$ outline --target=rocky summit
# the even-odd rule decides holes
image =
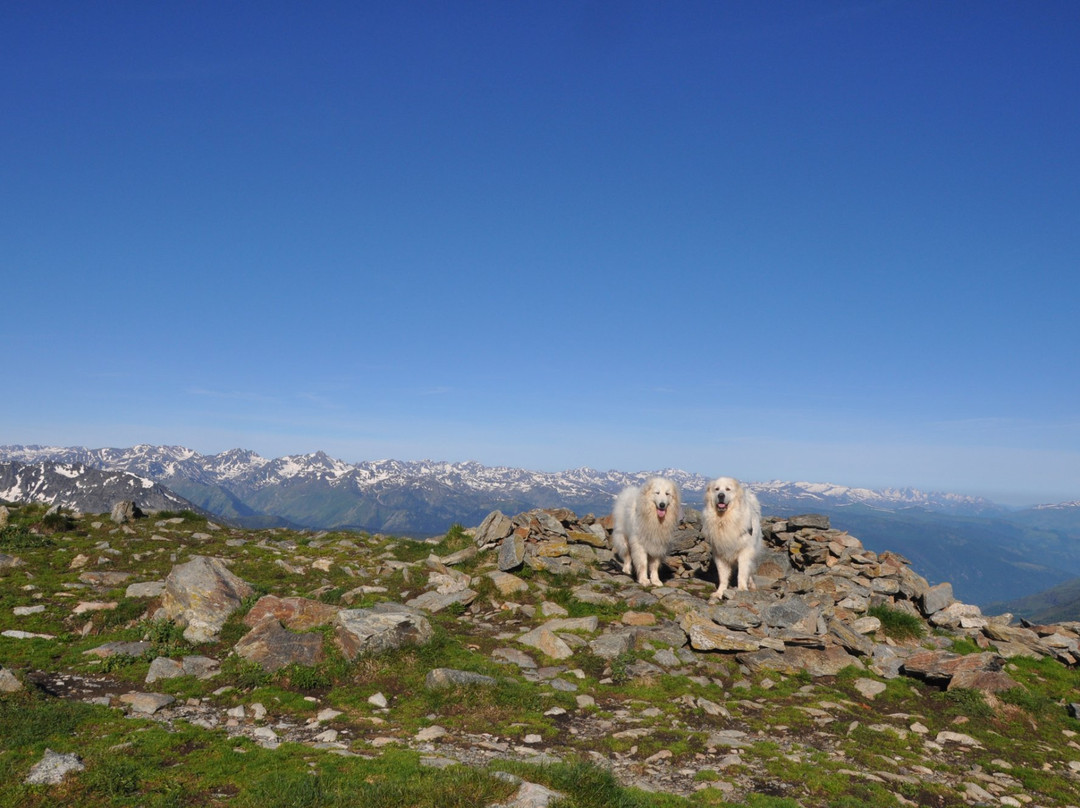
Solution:
[[[130,777],[129,797],[186,788],[188,804],[250,805],[272,769],[319,775],[324,801],[262,804],[459,805],[465,777],[483,805],[670,805],[841,806],[1080,805],[1080,624],[1030,625],[957,601],[948,583],[932,586],[899,554],[872,552],[818,514],[764,519],[765,546],[749,591],[730,590],[721,602],[709,602],[717,583],[696,511],[686,510],[668,557],[662,587],[645,589],[622,573],[610,550],[610,519],[560,508],[489,514],[480,525],[424,542],[361,533],[239,529],[218,526],[193,513],[121,519],[46,516],[38,505],[12,509],[1,534],[0,750],[9,782],[0,792],[24,805],[47,805],[62,792],[83,805],[137,804],[101,798],[101,782],[115,780],[108,748],[169,748],[168,763]],[[5,741],[16,708],[25,716],[62,702],[101,709],[81,743],[77,731]],[[388,779],[390,763],[426,772],[428,796],[334,803],[333,784],[355,771],[359,790]],[[194,748],[207,760],[243,756],[190,786]],[[123,720],[105,745],[97,728],[110,714]],[[600,775],[610,778],[608,802],[596,802]],[[150,742],[139,731],[184,740]]]

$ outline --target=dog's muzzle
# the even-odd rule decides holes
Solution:
[[[721,513],[727,510],[728,504],[725,500],[725,497],[723,493],[717,495],[715,505],[717,511]]]

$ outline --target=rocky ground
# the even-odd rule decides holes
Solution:
[[[29,624],[4,630],[2,688],[35,687],[59,697],[93,701],[171,726],[179,722],[251,738],[267,748],[295,742],[341,755],[378,756],[385,747],[414,749],[428,766],[486,766],[495,760],[545,761],[586,758],[611,769],[626,786],[687,797],[704,792],[736,805],[756,794],[792,799],[802,806],[835,804],[835,789],[873,805],[884,793],[898,805],[1080,805],[1080,744],[1075,689],[1024,701],[1034,682],[1072,675],[1080,658],[1080,625],[1029,626],[955,601],[948,583],[932,586],[895,553],[874,553],[818,515],[766,520],[766,547],[750,592],[730,591],[720,604],[707,600],[716,586],[696,513],[688,511],[669,557],[665,587],[645,590],[620,572],[609,553],[607,521],[558,509],[507,516],[495,511],[479,527],[426,547],[381,536],[238,531],[176,519],[139,523],[122,513],[90,523],[95,552],[63,552],[58,588],[47,592],[18,554],[0,556],[6,584],[21,584],[3,625]],[[237,660],[251,669],[291,680],[342,659],[350,666],[346,685],[315,682],[303,691],[311,709],[295,710],[248,698]],[[61,642],[43,618],[62,610],[65,630],[82,638],[85,664],[47,669],[10,664],[16,643]],[[166,654],[152,638],[111,640],[102,616],[134,601],[145,609],[130,625],[176,625],[185,637]],[[420,716],[403,681],[456,699]],[[508,693],[521,695],[520,716],[499,699]],[[432,647],[448,648],[446,661],[426,655]],[[149,667],[114,664],[144,658]]]

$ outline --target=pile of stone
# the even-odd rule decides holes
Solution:
[[[644,592],[614,564],[608,545],[610,520],[586,516],[580,519],[565,509],[524,512],[511,518],[493,511],[474,532],[478,549],[497,553],[499,570],[508,573],[523,566],[555,573],[576,573],[617,583],[621,597],[641,606],[657,602],[670,613],[684,640],[678,643],[668,630],[667,644],[731,654],[749,668],[827,675],[854,664],[889,678],[906,673],[948,686],[1000,690],[1016,685],[1002,670],[1005,659],[1015,656],[1049,656],[1071,666],[1080,661],[1080,624],[1013,626],[1011,615],[984,616],[978,607],[956,601],[949,583],[932,586],[903,557],[891,552],[874,553],[848,533],[831,528],[828,516],[815,514],[763,520],[766,549],[754,574],[755,591],[729,591],[721,604],[707,601],[716,581],[698,512],[687,509],[666,562],[673,579],[669,586]],[[919,643],[899,644],[885,636],[879,619],[868,614],[876,605],[902,612],[921,620],[925,635]],[[637,629],[618,626],[592,643],[594,652],[610,655],[640,644],[639,634],[656,633],[657,628]],[[939,634],[967,636],[989,652],[962,657],[945,650],[953,639],[931,633],[936,628]],[[580,598],[611,596],[592,586],[574,590]]]
[[[526,616],[550,618],[524,632],[495,654],[508,663],[528,658],[522,648],[535,649],[554,660],[570,658],[579,648],[611,661],[635,648],[669,648],[657,656],[675,669],[696,664],[702,654],[731,654],[748,669],[830,676],[853,664],[889,679],[906,673],[948,687],[972,687],[993,692],[1016,686],[1004,670],[1006,659],[1016,656],[1048,656],[1074,666],[1080,658],[1080,625],[1014,626],[1009,615],[990,617],[954,598],[950,584],[929,585],[899,554],[871,552],[849,534],[831,528],[827,516],[809,515],[764,520],[765,547],[749,592],[730,589],[720,603],[708,600],[717,583],[697,512],[687,510],[667,559],[668,585],[647,591],[622,572],[610,549],[610,517],[579,516],[566,509],[547,509],[507,516],[495,510],[473,532],[475,546],[449,556],[411,563],[384,560],[385,572],[399,569],[424,590],[402,603],[385,602],[368,609],[341,608],[311,598],[263,596],[244,618],[250,630],[232,650],[272,672],[291,664],[314,665],[325,658],[324,634],[307,630],[329,624],[331,640],[347,658],[406,644],[424,644],[434,633],[426,615],[455,606],[475,612],[493,605],[477,603],[477,579],[453,567],[479,555],[491,558],[479,567],[493,583],[502,608],[520,609]],[[154,617],[179,622],[192,643],[214,641],[228,617],[252,592],[251,586],[234,575],[223,560],[198,556],[175,567],[160,588],[162,605]],[[632,610],[620,620],[603,624],[595,617],[570,619],[553,603],[541,610],[514,602],[515,594],[529,590],[529,584],[514,572],[525,568],[574,577],[573,597],[588,604],[626,603]],[[924,628],[922,639],[908,643],[891,640],[872,610],[879,605],[915,617]],[[213,675],[217,663],[201,656],[160,661],[151,668],[153,680],[188,674]],[[948,650],[957,636],[970,638],[986,651],[962,656]],[[342,596],[345,603],[379,588],[361,587]],[[655,673],[655,665],[638,659],[638,674]],[[88,653],[105,654],[124,651],[103,647]]]

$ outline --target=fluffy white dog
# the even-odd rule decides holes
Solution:
[[[751,574],[756,558],[762,547],[761,508],[755,495],[734,478],[721,477],[709,483],[706,489],[703,516],[703,526],[705,537],[711,548],[712,556],[719,580],[718,587],[710,599],[717,600],[722,598],[728,586],[733,567],[737,565],[737,588],[742,591],[753,587]]]
[[[614,523],[612,538],[613,550],[621,559],[623,572],[629,575],[636,569],[637,581],[641,586],[662,586],[659,576],[659,567],[667,552],[680,517],[680,495],[678,487],[670,480],[660,477],[652,477],[641,487],[629,486],[617,496],[613,509]]]

